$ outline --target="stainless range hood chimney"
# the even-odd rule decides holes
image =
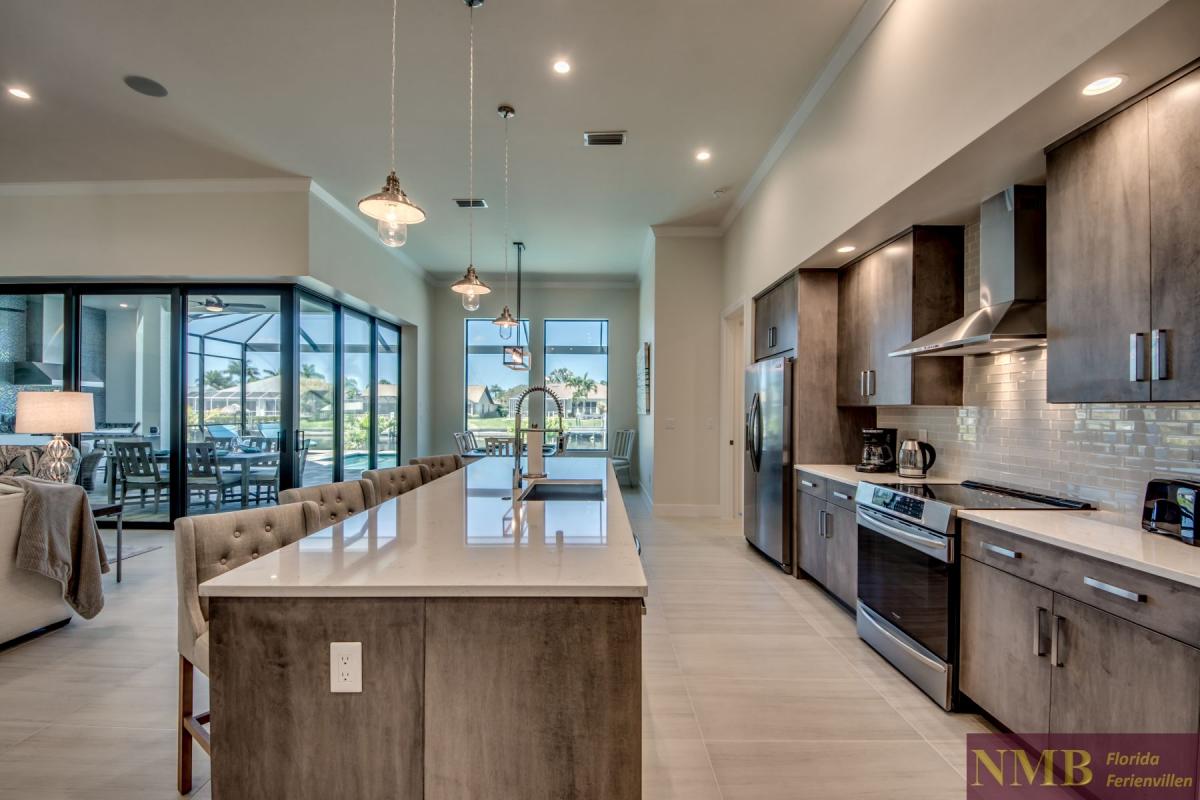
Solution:
[[[1013,186],[984,202],[981,207],[980,228],[980,309],[889,354],[893,357],[914,356],[959,356],[1020,350],[1042,345],[1046,336],[1046,245],[1045,188],[1040,186]]]

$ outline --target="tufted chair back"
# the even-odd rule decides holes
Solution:
[[[465,463],[461,455],[455,454],[450,454],[416,458],[410,460],[410,465],[426,465],[430,471],[431,479],[434,480],[459,469],[463,468]]]
[[[369,480],[359,479],[309,487],[288,489],[279,493],[279,503],[284,504],[311,501],[317,504],[321,520],[321,528],[328,527],[349,517],[377,505],[375,487]]]
[[[418,487],[432,479],[428,466],[422,464],[384,469],[371,470],[363,473],[363,477],[371,482],[374,486],[376,499],[380,503],[398,496]]]
[[[200,584],[265,554],[292,543],[321,528],[319,510],[313,502],[299,504],[179,518],[175,523],[178,594],[178,644],[180,654],[208,675],[208,602],[197,592]]]

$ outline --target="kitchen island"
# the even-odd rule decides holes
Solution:
[[[218,798],[488,798],[515,797],[638,798],[641,791],[641,615],[647,584],[615,476],[606,458],[551,458],[545,462],[549,479],[599,482],[604,498],[513,502],[511,458],[486,458],[200,585],[210,613],[213,797]],[[331,693],[330,642],[362,642],[362,693]]]

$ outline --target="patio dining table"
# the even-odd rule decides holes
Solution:
[[[240,469],[241,487],[241,505],[244,509],[249,503],[250,475],[250,468],[259,464],[277,460],[280,454],[276,451],[249,452],[241,451],[230,451],[223,454],[218,453],[217,458],[219,465],[232,467],[236,466]],[[109,494],[110,502],[115,502],[116,486],[116,469],[108,469]],[[154,452],[155,460],[160,463],[169,463],[170,452],[165,450]]]

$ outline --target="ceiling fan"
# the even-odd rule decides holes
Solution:
[[[269,310],[266,305],[255,303],[241,303],[237,302],[227,303],[218,296],[212,295],[202,300],[193,300],[191,305],[212,313],[233,312],[256,312]]]

